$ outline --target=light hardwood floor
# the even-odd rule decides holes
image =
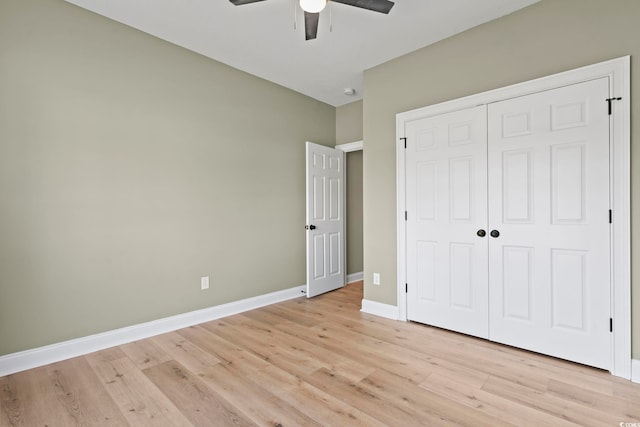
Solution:
[[[429,426],[452,425],[481,426],[619,426],[623,423],[640,423],[640,386],[602,371],[422,325],[392,321],[359,312],[363,283],[357,283],[310,300],[300,298],[28,371],[0,378],[0,426],[127,426],[193,426],[257,425],[272,426]]]

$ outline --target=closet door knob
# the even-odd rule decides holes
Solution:
[[[314,225],[308,225],[304,227],[308,230],[312,230],[316,229],[316,226]]]
[[[492,230],[490,233],[491,237],[496,238],[500,236],[500,234],[498,230]]]
[[[476,234],[477,234],[478,237],[485,237],[486,235],[486,231],[482,229],[479,229]]]

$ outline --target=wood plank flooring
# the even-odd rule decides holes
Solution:
[[[393,321],[361,313],[362,282],[309,300],[300,298],[13,375],[0,377],[0,427],[9,426],[295,426],[573,426],[619,426],[623,423],[640,423],[640,386],[598,370],[422,325]]]

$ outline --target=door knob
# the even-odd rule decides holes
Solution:
[[[500,234],[498,230],[492,230],[490,233],[491,237],[496,238],[500,236]]]
[[[482,229],[479,229],[476,234],[477,234],[477,236],[481,237],[485,237],[486,235],[486,231]]]
[[[316,227],[315,225],[309,225],[305,226],[305,229],[309,230],[313,230],[317,228]]]

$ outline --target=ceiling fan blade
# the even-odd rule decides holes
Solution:
[[[332,0],[332,1],[356,7],[370,10],[386,14],[388,14],[393,6],[394,6],[394,2],[387,0]]]
[[[305,40],[315,39],[317,35],[319,17],[320,13],[311,13],[304,11],[305,21]]]
[[[265,1],[263,0],[229,0],[231,3],[237,6],[240,5],[248,4],[261,1]]]

